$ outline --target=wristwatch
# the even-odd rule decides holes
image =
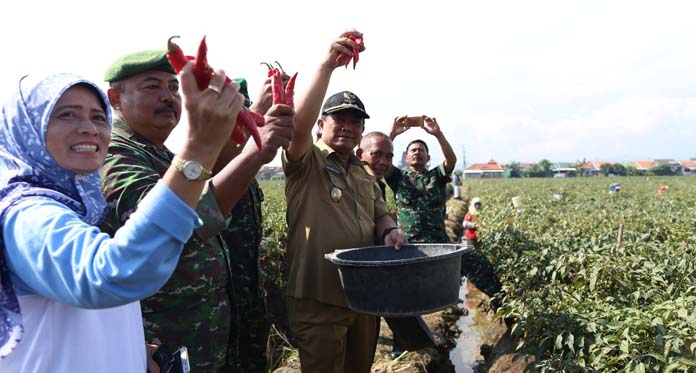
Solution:
[[[209,179],[212,175],[212,172],[203,167],[200,162],[192,160],[186,160],[176,157],[175,157],[173,161],[173,166],[180,172],[181,172],[186,179],[192,181],[200,181]]]
[[[384,230],[382,234],[382,242],[384,242],[384,241],[389,234],[394,230],[400,229],[397,227],[389,227]]]

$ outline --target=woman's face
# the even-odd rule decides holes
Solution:
[[[87,174],[98,170],[101,166],[107,153],[110,136],[110,129],[105,111],[97,94],[92,88],[84,85],[75,85],[66,91],[57,102],[50,116],[46,134],[46,146],[49,153],[61,167],[79,174]]]

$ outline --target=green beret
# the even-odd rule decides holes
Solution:
[[[132,75],[146,71],[161,71],[171,73],[175,73],[166,56],[166,50],[149,50],[134,53],[121,57],[112,63],[105,72],[104,80],[107,82],[119,81]]]
[[[236,82],[240,85],[239,93],[243,94],[245,97],[245,98],[249,99],[248,89],[247,87],[247,83],[246,79],[242,78],[234,78],[236,79],[231,79]]]
[[[236,79],[231,79],[236,82],[240,85],[239,93],[241,93],[245,98],[245,107],[249,109],[252,104],[252,102],[250,99],[247,86],[247,82],[246,79],[242,78],[234,78]]]

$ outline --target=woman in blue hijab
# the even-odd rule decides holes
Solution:
[[[168,279],[175,268],[184,244],[201,222],[193,208],[204,187],[204,180],[189,180],[173,166],[113,238],[96,227],[104,216],[106,205],[100,190],[99,169],[106,155],[111,127],[111,111],[105,94],[93,83],[71,74],[57,74],[42,78],[25,77],[20,80],[15,94],[3,105],[0,123],[0,372],[77,372],[97,370],[103,372],[146,372],[146,354],[139,300],[156,292]],[[182,88],[189,101],[189,132],[181,152],[189,158],[202,159],[203,167],[211,168],[232,130],[244,98],[235,91],[236,86],[197,91],[190,64],[181,72]],[[222,85],[224,74],[215,73],[211,85]]]

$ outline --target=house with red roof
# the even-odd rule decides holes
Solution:
[[[681,164],[683,167],[682,175],[695,175],[696,173],[696,161],[689,160],[687,161],[682,161]]]
[[[505,171],[505,167],[497,163],[495,160],[491,159],[486,163],[477,163],[462,171],[462,175],[464,179],[472,179],[495,178],[502,178]]]
[[[655,162],[651,161],[637,161],[633,163],[634,167],[639,171],[646,171],[658,165]]]

